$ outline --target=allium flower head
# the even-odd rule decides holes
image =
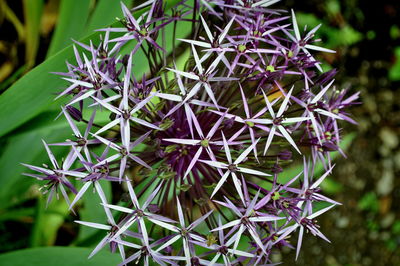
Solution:
[[[80,221],[76,223],[107,232],[90,256],[106,246],[121,254],[121,266],[130,263],[169,265],[255,265],[272,263],[270,255],[283,246],[295,248],[289,237],[298,231],[297,258],[306,231],[327,241],[315,219],[339,203],[323,195],[320,185],[334,169],[329,153],[338,149],[342,138],[340,126],[345,122],[355,123],[348,113],[348,107],[356,103],[358,93],[346,98],[347,90],[339,91],[334,84],[334,71],[323,73],[317,54],[321,52],[335,52],[320,46],[314,36],[320,26],[304,33],[300,31],[295,13],[272,8],[279,0],[183,0],[171,7],[170,1],[150,0],[131,9],[121,3],[122,17],[118,26],[100,29],[103,35],[99,44],[76,42],[74,49],[76,63],[67,62],[67,72],[57,74],[70,83],[57,97],[66,99],[61,114],[68,121],[73,138],[53,144],[44,143],[52,166],[41,167],[23,164],[35,173],[26,174],[48,183],[44,187],[49,193],[48,202],[60,191],[73,212],[90,190],[98,194],[101,204],[97,207],[105,211],[105,222]],[[66,145],[70,150],[62,165],[54,156],[51,149]],[[303,170],[286,182],[280,177],[293,165],[301,165]],[[101,182],[112,182],[114,190],[120,192],[114,198],[106,198]],[[314,168],[319,161],[324,163],[325,173],[314,178]],[[148,60],[144,66],[136,59],[139,54]],[[330,206],[320,210],[315,203],[322,202]],[[68,190],[75,195],[70,204]]]

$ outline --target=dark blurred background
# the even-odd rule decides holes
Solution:
[[[359,124],[358,126],[346,125],[344,133],[356,132],[355,137],[347,150],[348,158],[337,158],[332,180],[336,183],[336,188],[331,191],[331,197],[344,204],[325,215],[319,221],[327,237],[333,242],[330,244],[309,235],[303,243],[303,248],[297,263],[301,265],[400,265],[400,151],[399,147],[400,125],[400,1],[330,0],[326,1],[308,0],[306,1],[285,1],[284,5],[304,14],[304,20],[309,19],[311,24],[314,20],[323,23],[320,34],[326,46],[337,50],[338,54],[324,59],[339,70],[337,81],[343,88],[349,87],[352,92],[361,91],[361,105],[353,108],[351,112]],[[282,256],[286,266],[293,264],[294,253]]]
[[[299,24],[311,27],[323,23],[318,35],[322,39],[325,47],[337,50],[336,54],[321,55],[326,63],[324,70],[330,69],[329,65],[339,70],[337,77],[337,87],[348,88],[352,92],[361,91],[362,104],[352,108],[351,112],[360,125],[346,125],[342,132],[354,136],[346,151],[348,158],[337,157],[334,173],[329,180],[325,193],[344,204],[325,214],[319,221],[324,234],[331,240],[331,244],[306,234],[298,262],[294,261],[295,252],[285,250],[272,256],[278,261],[283,260],[285,265],[400,265],[400,151],[399,147],[400,125],[400,1],[327,0],[283,1],[276,6],[286,9],[292,8],[296,11]],[[61,4],[59,0],[36,1],[26,0],[0,0],[0,93],[2,93],[29,70],[40,63],[54,51],[49,47],[57,25]],[[0,251],[4,252],[29,247],[32,242],[31,234],[35,225],[35,211],[34,207],[37,202],[37,194],[32,192],[14,207],[21,211],[20,215],[7,215],[11,209],[0,209]],[[60,220],[55,236],[45,244],[68,244],[75,236],[72,228]],[[34,1],[42,4],[36,15],[41,17],[39,24],[30,25],[32,12],[27,12],[32,6]],[[89,4],[93,6],[97,3],[93,0]],[[37,34],[28,34],[33,31]]]

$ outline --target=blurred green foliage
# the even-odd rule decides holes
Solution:
[[[389,79],[393,81],[400,81],[400,46],[395,48],[395,62],[391,68],[390,67],[389,74]]]

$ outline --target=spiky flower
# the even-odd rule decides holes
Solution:
[[[323,195],[319,185],[333,170],[329,153],[338,150],[342,138],[340,128],[342,122],[355,123],[346,110],[358,97],[357,93],[346,99],[345,92],[334,88],[334,71],[323,73],[315,53],[334,51],[318,46],[314,37],[318,27],[304,33],[300,32],[294,11],[289,17],[284,10],[271,9],[279,0],[183,0],[174,5],[170,1],[150,0],[132,9],[121,3],[123,16],[118,27],[100,29],[104,34],[99,44],[76,42],[75,52],[76,64],[67,63],[67,73],[57,73],[70,83],[57,97],[68,98],[61,114],[66,118],[74,137],[63,142],[45,145],[52,167],[25,166],[38,173],[27,175],[49,182],[44,186],[49,192],[49,202],[60,190],[73,212],[92,184],[102,203],[97,207],[105,211],[104,224],[87,221],[76,221],[82,225],[108,231],[91,255],[107,245],[120,252],[123,265],[133,262],[149,265],[152,261],[160,265],[174,264],[201,265],[220,264],[229,265],[240,264],[253,265],[271,263],[270,254],[283,246],[292,247],[289,237],[298,230],[297,257],[306,231],[327,240],[315,221],[317,217],[339,203]],[[70,146],[70,151],[61,167],[48,146]],[[286,183],[280,177],[292,165],[303,165],[303,170]],[[117,195],[107,200],[100,182],[112,182]],[[315,181],[313,171],[321,161],[327,171]],[[76,195],[71,204],[65,187]],[[329,207],[317,209],[316,202],[325,202]],[[200,247],[207,248],[209,252],[198,254]],[[136,16],[136,10],[141,10],[140,16]],[[114,217],[111,210],[119,212]],[[122,195],[129,195],[128,202]]]

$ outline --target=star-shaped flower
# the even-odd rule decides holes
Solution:
[[[183,259],[179,256],[166,256],[155,250],[155,247],[160,244],[165,242],[169,238],[162,238],[150,244],[141,239],[141,245],[140,245],[122,240],[116,240],[117,243],[133,249],[138,250],[138,251],[134,253],[123,261],[117,266],[123,266],[127,265],[132,262],[138,264],[143,257],[143,265],[148,266],[154,264],[150,264],[150,259],[159,265],[165,266],[170,265],[179,265],[174,262]]]
[[[280,220],[285,218],[283,217],[273,216],[256,211],[254,208],[258,199],[259,193],[258,191],[257,193],[249,204],[245,204],[246,208],[243,210],[241,210],[234,205],[229,199],[225,197],[225,202],[214,201],[219,204],[228,208],[234,212],[238,217],[238,219],[229,222],[223,225],[211,230],[213,232],[222,230],[233,227],[229,232],[236,232],[228,242],[234,241],[233,251],[236,251],[238,245],[241,237],[245,230],[249,233],[256,244],[262,251],[263,253],[267,253],[265,247],[257,233],[256,227],[257,223],[262,222],[270,222]]]
[[[200,47],[209,49],[213,48],[222,48],[223,46],[222,42],[223,42],[231,27],[234,21],[235,17],[233,16],[232,18],[219,35],[218,37],[213,36],[210,29],[207,24],[203,17],[200,15],[203,27],[206,33],[208,40],[204,41],[184,39],[178,39],[181,41],[189,43]],[[208,50],[204,56],[200,59],[200,63],[204,62],[206,60],[211,56],[213,52],[210,50]],[[225,65],[229,70],[230,68],[230,64],[227,58],[223,55],[221,59],[221,60]]]
[[[116,114],[116,118],[103,127],[95,133],[97,135],[119,124],[123,143],[126,147],[130,141],[130,120],[144,126],[154,129],[160,130],[162,129],[142,119],[136,117],[133,115],[143,108],[146,104],[150,102],[153,97],[153,95],[146,98],[137,104],[132,109],[129,104],[129,99],[130,81],[132,62],[132,52],[129,58],[126,72],[124,80],[124,84],[123,88],[122,97],[119,108],[115,107],[106,100],[102,100],[94,97],[92,98],[104,107],[115,114]],[[116,97],[112,97],[113,99]]]
[[[193,121],[192,117],[194,116],[192,109],[190,105],[192,104],[201,107],[209,107],[221,109],[226,109],[220,106],[216,106],[210,103],[192,98],[195,95],[189,95],[183,83],[180,75],[176,75],[177,77],[177,82],[181,95],[169,94],[168,93],[152,92],[152,95],[156,96],[160,98],[165,99],[179,103],[169,110],[165,117],[167,117],[171,115],[178,110],[183,106],[190,131],[193,137]],[[190,91],[192,92],[194,88]]]
[[[204,239],[198,235],[193,232],[194,228],[195,228],[201,224],[213,211],[210,211],[193,222],[188,226],[186,226],[185,221],[184,215],[182,209],[182,208],[179,200],[177,196],[177,208],[179,220],[180,227],[174,225],[170,225],[166,226],[161,223],[155,222],[157,223],[175,233],[175,234],[170,240],[166,242],[156,250],[158,252],[164,249],[174,243],[180,239],[182,239],[185,258],[187,265],[191,265],[191,259],[190,242],[191,240],[204,241]]]
[[[273,119],[252,119],[249,121],[256,123],[268,125],[272,125],[269,133],[264,151],[264,155],[266,154],[268,149],[277,130],[278,129],[288,142],[301,154],[301,153],[293,139],[287,130],[283,125],[296,123],[304,121],[311,119],[307,117],[287,118],[282,117],[286,109],[293,90],[293,86],[285,97],[277,113],[273,110],[272,106],[264,92],[263,91],[265,101],[271,117]]]
[[[286,190],[299,195],[303,200],[298,203],[296,207],[301,208],[305,202],[306,206],[305,207],[308,213],[312,213],[312,206],[313,202],[317,202],[322,201],[330,203],[336,205],[341,205],[340,203],[333,200],[321,194],[319,186],[326,178],[332,171],[334,165],[327,170],[323,175],[313,182],[312,181],[313,176],[312,171],[310,174],[310,169],[313,170],[311,167],[311,163],[307,161],[304,156],[304,167],[303,176],[304,176],[302,188],[301,189],[293,188],[286,188]]]
[[[226,170],[226,171],[222,176],[220,180],[216,186],[210,198],[212,198],[226,181],[226,180],[230,175],[232,178],[232,180],[242,202],[245,203],[245,201],[242,190],[240,182],[236,173],[238,172],[243,173],[254,175],[266,176],[270,176],[270,175],[257,170],[250,169],[243,167],[239,166],[247,157],[249,153],[253,150],[255,145],[257,145],[259,139],[256,141],[240,154],[240,155],[234,162],[232,159],[229,147],[227,142],[223,133],[222,132],[224,148],[228,164],[216,161],[208,160],[199,160],[202,162],[214,167]]]
[[[103,70],[99,68],[97,59],[95,54],[91,54],[94,56],[90,61],[85,54],[83,54],[84,62],[84,69],[79,69],[80,75],[75,74],[75,78],[63,78],[63,79],[72,83],[73,84],[56,97],[56,99],[64,95],[72,93],[75,90],[79,90],[78,91],[71,101],[67,105],[72,105],[78,102],[81,102],[89,97],[94,96],[101,98],[102,96],[102,91],[117,87],[118,83],[108,76],[108,74]],[[90,49],[94,49],[92,45]]]
[[[294,36],[284,29],[283,30],[286,34],[293,42],[297,44],[297,51],[294,51],[296,55],[300,50],[304,52],[310,59],[313,62],[315,62],[315,65],[321,73],[323,71],[320,65],[321,63],[316,60],[307,49],[312,50],[331,53],[337,53],[333,50],[332,50],[318,46],[313,45],[309,44],[310,40],[314,37],[315,32],[318,30],[321,25],[321,24],[317,26],[307,33],[305,37],[302,38],[299,29],[294,11],[292,9],[292,18],[293,24]]]
[[[283,229],[277,233],[277,234],[281,235],[273,242],[276,243],[282,240],[299,227],[300,227],[296,252],[296,260],[297,260],[300,250],[302,243],[303,238],[304,230],[305,229],[309,230],[313,235],[316,235],[328,242],[330,242],[320,231],[318,228],[319,227],[316,223],[314,219],[320,215],[326,212],[332,208],[336,206],[337,205],[332,205],[315,212],[307,216],[307,210],[304,211],[303,216],[300,220],[300,221],[295,223],[294,225],[287,227]]]
[[[231,238],[227,241],[223,230],[218,230],[218,245],[217,243],[217,239],[215,239],[214,235],[210,234],[205,242],[193,241],[192,242],[198,245],[208,249],[212,249],[216,254],[208,264],[201,264],[204,265],[215,265],[220,257],[222,256],[225,265],[231,265],[235,263],[231,260],[232,256],[239,256],[249,258],[255,257],[257,255],[246,252],[235,249],[229,247],[235,242],[235,238]],[[223,227],[220,215],[219,217],[218,222],[219,227]]]
[[[88,139],[89,134],[91,129],[93,125],[94,119],[96,115],[96,110],[94,110],[89,121],[88,122],[84,134],[82,134],[74,122],[72,118],[66,110],[67,109],[63,107],[62,112],[66,118],[76,138],[76,140],[68,140],[65,142],[50,144],[48,146],[68,146],[77,148],[75,149],[71,149],[70,153],[68,154],[66,159],[66,163],[72,165],[75,161],[78,155],[83,150],[86,157],[86,160],[90,160],[90,155],[88,145],[92,144],[96,144],[101,143],[95,139]]]
[[[234,119],[234,121],[243,124],[242,128],[241,128],[234,134],[229,138],[228,142],[230,143],[236,140],[246,129],[249,131],[251,142],[253,145],[256,141],[256,133],[255,129],[257,128],[266,131],[270,129],[261,124],[254,123],[253,121],[263,115],[267,111],[266,107],[262,109],[255,114],[251,115],[249,106],[244,92],[242,87],[239,82],[239,86],[242,98],[243,105],[245,113],[245,118],[241,117],[241,116],[224,113],[218,111],[212,110],[210,111],[225,117],[229,119]],[[254,156],[258,162],[258,157],[256,145],[254,147]]]
[[[126,182],[128,189],[129,195],[133,204],[132,209],[116,205],[108,204],[103,206],[125,213],[129,215],[122,225],[120,226],[111,239],[111,241],[116,240],[119,236],[125,232],[135,223],[137,223],[143,239],[145,245],[148,246],[149,244],[149,237],[147,232],[145,219],[153,223],[161,226],[168,229],[173,225],[167,224],[176,222],[166,217],[151,213],[147,210],[150,204],[157,195],[163,184],[161,184],[147,197],[145,202],[141,206],[132,186],[130,181]]]
[[[103,163],[105,164],[96,165],[92,163],[90,157],[88,161],[86,161],[76,148],[72,145],[72,150],[77,156],[87,172],[75,170],[56,170],[56,172],[62,174],[79,178],[84,184],[80,190],[79,190],[74,199],[70,204],[69,209],[71,210],[75,204],[79,201],[91,185],[93,185],[96,192],[97,192],[103,203],[108,203],[105,200],[104,193],[99,182],[97,182],[101,179],[111,181],[121,181],[117,178],[109,175],[110,170],[107,162]],[[99,162],[105,159],[108,152],[108,147],[100,157],[95,158]],[[105,211],[108,212],[108,209]]]
[[[178,139],[170,138],[162,139],[165,141],[179,144],[188,145],[192,145],[199,146],[198,150],[193,157],[183,177],[184,180],[191,171],[194,166],[199,160],[200,155],[202,154],[203,150],[206,150],[211,160],[216,161],[216,158],[213,151],[209,145],[222,145],[221,141],[216,141],[211,139],[215,136],[214,135],[223,121],[224,117],[222,115],[217,121],[209,131],[207,135],[205,136],[198,122],[196,117],[190,109],[191,114],[190,115],[193,122],[198,135],[199,135],[200,139]]]
[[[336,114],[320,108],[318,103],[330,88],[334,82],[333,79],[329,84],[322,88],[320,92],[316,95],[307,99],[306,101],[302,101],[294,96],[290,96],[294,101],[305,109],[304,116],[309,117],[313,126],[313,131],[317,137],[321,145],[322,143],[321,136],[322,132],[320,124],[317,120],[317,115],[321,115],[329,117],[333,119],[337,119],[342,120],[342,118]],[[306,91],[309,91],[309,89],[306,85]],[[308,84],[307,80],[306,84]]]
[[[192,72],[186,72],[174,69],[168,68],[167,69],[179,75],[195,81],[196,83],[191,90],[187,94],[185,98],[185,102],[193,98],[200,90],[202,86],[213,103],[218,109],[220,109],[213,91],[209,82],[228,81],[236,80],[239,78],[225,77],[214,77],[215,73],[215,70],[219,63],[222,59],[224,53],[220,53],[216,59],[211,63],[207,69],[204,69],[202,65],[196,50],[192,44],[192,50],[196,65],[196,73]]]
[[[236,53],[235,57],[230,65],[230,72],[232,73],[239,64],[240,59],[243,57],[246,59],[246,62],[250,62],[252,65],[250,66],[240,63],[241,66],[245,66],[246,68],[250,68],[255,65],[256,65],[256,61],[252,58],[252,54],[256,55],[265,54],[280,55],[281,53],[279,50],[275,49],[260,48],[254,45],[251,39],[252,37],[250,32],[246,32],[248,33],[244,36],[234,36],[226,35],[226,37],[229,41],[229,43],[220,47],[207,49],[205,51],[209,52],[228,53]]]
[[[82,221],[75,221],[76,223],[90,227],[102,230],[109,231],[106,235],[97,245],[90,254],[89,257],[90,258],[100,251],[105,245],[109,244],[114,250],[117,245],[121,256],[124,261],[125,259],[125,251],[123,245],[117,241],[121,241],[121,236],[116,237],[116,240],[112,240],[119,227],[115,221],[110,210],[107,206],[107,202],[106,197],[99,183],[94,181],[94,185],[99,195],[108,220],[108,224],[102,224],[90,222]],[[125,236],[130,236],[136,238],[141,238],[141,235],[130,231],[126,231],[122,233]]]
[[[144,42],[146,42],[154,47],[159,50],[165,51],[165,49],[158,44],[153,36],[161,29],[172,21],[171,19],[163,22],[162,18],[153,18],[153,15],[157,6],[161,2],[157,1],[153,1],[150,9],[148,12],[144,12],[138,19],[135,19],[131,12],[125,5],[122,1],[121,5],[124,16],[124,20],[121,20],[121,23],[126,27],[122,28],[110,28],[100,29],[103,31],[118,32],[122,32],[126,35],[110,40],[110,42],[117,42],[117,46],[119,49],[122,45],[131,40],[137,40],[137,43],[133,49],[132,52],[134,55],[136,52]],[[162,21],[162,23],[152,28],[150,27],[160,21]]]
[[[54,155],[44,140],[42,140],[46,150],[48,156],[52,165],[52,169],[49,169],[47,165],[45,165],[46,168],[31,165],[22,163],[22,165],[40,174],[35,174],[23,173],[23,175],[29,176],[41,180],[47,181],[49,182],[40,189],[45,190],[44,194],[49,192],[47,201],[46,206],[50,203],[55,193],[58,199],[58,191],[60,190],[69,207],[70,205],[70,201],[67,193],[64,186],[68,188],[72,192],[76,195],[77,191],[71,182],[66,178],[64,174],[57,172],[57,170],[67,170],[71,167],[72,161],[70,160],[63,162],[62,167],[60,167]]]
[[[119,152],[107,158],[96,164],[96,166],[101,165],[107,162],[111,162],[120,158],[120,165],[119,178],[122,182],[122,177],[125,171],[126,166],[128,158],[129,158],[141,165],[147,168],[152,169],[149,165],[137,156],[131,153],[134,147],[142,143],[149,135],[152,132],[150,131],[143,135],[138,138],[133,142],[124,143],[120,146],[111,141],[97,135],[91,134],[103,143],[108,146],[112,149]]]

